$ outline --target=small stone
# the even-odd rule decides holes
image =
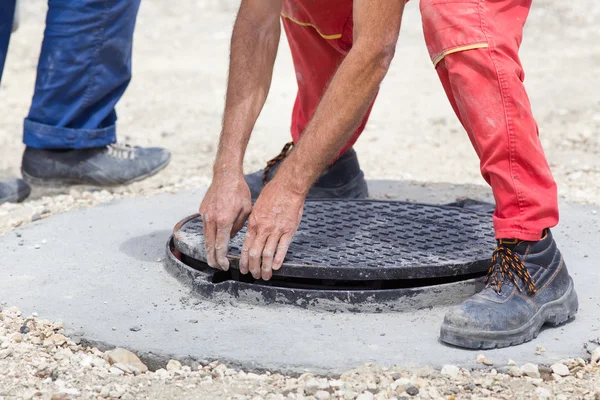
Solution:
[[[479,354],[476,359],[477,364],[482,364],[485,360],[486,359],[485,355],[481,354]]]
[[[124,371],[123,371],[120,369],[115,367],[111,367],[109,370],[110,373],[114,375],[124,375]]]
[[[305,382],[304,390],[307,395],[314,395],[319,389],[320,383],[317,379],[313,378],[312,378]]]
[[[394,381],[400,379],[402,376],[403,375],[399,372],[393,372],[391,375],[391,377]]]
[[[415,395],[419,394],[419,389],[416,387],[412,386],[407,388],[406,387],[406,392],[411,396],[417,396]]]
[[[113,350],[106,353],[108,360],[111,365],[118,363],[130,366],[133,366],[143,373],[147,372],[148,370],[147,366],[133,353],[131,351],[121,348],[117,348]]]
[[[188,321],[190,322],[188,323],[197,324],[198,322],[198,320],[196,319],[192,319]]]
[[[551,392],[547,389],[542,387],[537,387],[535,390],[535,394],[539,397],[537,398],[541,400],[545,399],[549,399],[553,397]]]
[[[166,379],[170,376],[169,372],[162,368],[159,369],[155,371],[155,376],[160,379]]]
[[[137,332],[141,330],[141,327],[139,326],[133,326],[128,329],[133,332]]]
[[[457,378],[460,373],[460,368],[454,365],[446,365],[442,368],[441,373],[443,375],[448,376],[452,378]]]
[[[545,352],[545,348],[543,346],[539,345],[537,346],[536,347],[536,355],[540,355]]]
[[[530,363],[526,363],[528,364],[524,364],[521,368],[522,373],[532,378],[540,379],[540,373],[537,365]]]
[[[516,366],[514,366],[509,369],[508,374],[513,377],[520,377],[523,375],[523,371],[518,367]]]
[[[591,356],[591,362],[593,365],[597,365],[600,364],[600,347],[599,347],[592,351]]]
[[[45,239],[44,238],[41,242],[42,245],[44,245],[48,243],[49,242]]]
[[[21,326],[21,327],[19,331],[22,334],[26,334],[30,332],[30,328],[26,325],[25,325]]]
[[[330,399],[330,393],[326,391],[322,390],[318,390],[314,395],[315,399],[318,400],[326,400]]]
[[[0,350],[0,360],[4,359],[12,355],[12,350],[10,349],[3,349],[5,350]]]
[[[19,308],[12,306],[14,307],[9,307],[2,310],[2,314],[5,316],[13,319],[18,317],[21,316],[21,312]]]
[[[56,346],[61,346],[67,342],[67,338],[64,335],[60,334],[54,334],[50,336],[49,340]]]
[[[556,363],[551,366],[551,369],[553,373],[563,377],[570,375],[570,373],[569,368],[565,365],[561,363]]]
[[[369,391],[365,391],[357,397],[356,396],[356,400],[372,400],[374,399],[374,395],[370,392]]]
[[[507,363],[508,366],[516,366],[516,362],[511,359],[509,359]]]
[[[181,370],[182,369],[182,365],[179,361],[175,360],[171,360],[167,363],[166,370],[170,372],[177,370]]]
[[[118,329],[116,327],[112,327],[111,329],[112,331],[116,331]]]
[[[17,343],[21,343],[23,339],[23,335],[22,337],[21,333],[15,333],[10,336],[13,341]]]
[[[331,380],[330,382],[329,380],[329,385],[332,389],[337,390],[342,390],[344,387],[344,382],[340,380]]]
[[[493,366],[494,364],[494,362],[486,358],[485,360],[484,358],[483,364],[487,366]]]
[[[41,248],[40,244],[35,244],[34,247],[34,249],[40,249]]]

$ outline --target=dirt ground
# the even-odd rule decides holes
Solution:
[[[85,191],[80,188],[54,191],[36,190],[31,199],[21,205],[0,205],[0,234],[28,221],[77,207],[86,207],[124,196],[149,195],[159,192],[206,185],[210,181],[211,166],[219,133],[227,73],[229,36],[238,1],[230,0],[144,0],[140,11],[134,45],[134,68],[133,81],[118,107],[118,131],[121,140],[141,145],[167,146],[173,153],[172,165],[156,177],[130,186],[100,191]],[[549,161],[558,183],[561,197],[570,201],[600,204],[600,2],[593,0],[570,2],[562,0],[534,0],[521,53],[527,77],[526,83]],[[477,159],[464,132],[452,112],[429,60],[423,41],[417,2],[409,2],[395,60],[383,85],[366,132],[356,147],[368,179],[402,179],[432,182],[481,183]],[[22,6],[20,29],[13,36],[0,92],[0,179],[19,176],[22,126],[32,96],[37,60],[41,44],[46,6],[44,1],[24,0]],[[248,172],[263,167],[266,160],[277,154],[289,137],[290,116],[296,88],[295,77],[285,38],[281,43],[271,94],[254,132],[244,164]],[[166,398],[187,393],[190,399],[198,394],[191,386],[202,388],[206,373],[190,383],[148,378],[152,383],[134,381],[141,389],[133,397]],[[573,377],[547,387],[554,394],[555,387],[567,385],[562,399],[594,398],[600,373],[590,368],[584,380]],[[207,391],[206,399],[240,396],[267,398],[281,382],[263,384],[271,378],[261,378],[263,383],[248,386],[268,392],[245,393],[221,382]],[[556,398],[528,383],[519,390],[477,391],[455,398]],[[22,397],[27,388],[15,385],[24,361],[8,356],[0,364],[3,371],[15,367],[19,373],[3,381],[10,392],[3,391],[0,377],[0,398]],[[75,374],[76,378],[66,378],[69,387],[77,387],[78,393],[95,393],[95,383]],[[386,371],[373,372],[360,372],[366,381],[372,376],[385,377]],[[80,396],[57,390],[46,393],[60,393],[67,398]],[[111,376],[109,382],[134,378]],[[453,398],[441,388],[440,397]],[[422,392],[417,398],[436,398]],[[44,378],[32,377],[41,386]],[[5,325],[2,337],[9,334]],[[442,379],[437,372],[432,379]],[[53,358],[49,363],[61,363]]]

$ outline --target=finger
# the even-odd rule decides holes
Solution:
[[[269,280],[272,276],[272,271],[273,259],[275,255],[280,238],[281,238],[279,233],[273,233],[267,240],[264,248],[262,254],[262,279]]]
[[[261,279],[261,261],[262,255],[267,239],[267,235],[263,234],[259,232],[252,244],[252,245],[249,249],[249,255],[248,253],[249,261],[249,270],[252,275],[255,279]]]
[[[231,231],[230,238],[233,238],[243,227],[246,221],[247,220],[251,210],[251,206],[249,209],[242,208],[239,213],[233,224],[232,230]]]
[[[251,248],[254,238],[254,231],[252,227],[253,226],[249,226],[246,234],[242,248],[241,256],[239,264],[241,274],[247,274],[249,271],[249,249]]]
[[[227,271],[229,268],[229,260],[227,259],[227,255],[230,236],[232,228],[232,224],[228,224],[230,225],[217,226],[215,247],[215,255],[217,263],[223,271]]]
[[[208,212],[202,216],[203,220],[203,228],[206,256],[207,262],[210,267],[218,269],[218,265],[216,261],[215,252],[216,230],[216,224],[210,218]]]
[[[282,236],[279,240],[276,251],[272,266],[272,269],[276,271],[280,269],[284,261],[293,237],[293,233],[289,233]]]

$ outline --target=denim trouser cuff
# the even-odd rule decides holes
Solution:
[[[79,149],[97,147],[102,147],[116,142],[116,129],[115,125],[97,129],[75,129],[51,126],[25,119],[24,124],[24,144],[29,147],[41,149]]]

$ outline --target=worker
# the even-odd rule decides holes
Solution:
[[[154,174],[166,167],[170,160],[170,153],[164,148],[143,148],[116,143],[116,105],[130,83],[133,34],[140,0],[83,0],[79,1],[49,1],[46,19],[46,27],[37,69],[37,79],[29,114],[24,122],[23,140],[26,147],[22,159],[21,171],[26,183],[41,186],[57,186],[81,184],[99,186],[114,186],[141,180]],[[15,0],[5,0],[0,3],[0,81],[5,61],[15,13]],[[29,190],[24,181],[13,181],[0,182],[0,202],[22,200]]]
[[[232,35],[230,68],[223,126],[211,184],[200,206],[208,263],[213,268],[228,270],[228,240],[248,222],[239,267],[243,274],[250,272],[255,279],[268,279],[281,267],[302,215],[304,201],[313,191],[333,197],[364,197],[365,189],[352,146],[365,124],[380,85],[393,59],[406,0],[371,2],[344,0],[242,0]],[[481,161],[481,173],[493,192],[497,204],[493,217],[497,246],[493,254],[485,289],[448,312],[442,324],[441,339],[447,343],[467,348],[494,348],[522,343],[535,337],[544,324],[557,325],[573,317],[578,307],[577,295],[563,259],[549,230],[558,223],[557,189],[543,151],[523,81],[524,76],[518,54],[531,0],[472,0],[460,2],[421,0],[420,5],[427,50],[452,106],[468,134]],[[242,163],[251,131],[267,97],[280,36],[280,14],[290,43],[299,89],[292,119],[293,147],[268,164],[263,181],[243,176]],[[255,191],[260,193],[253,207],[251,200]]]

